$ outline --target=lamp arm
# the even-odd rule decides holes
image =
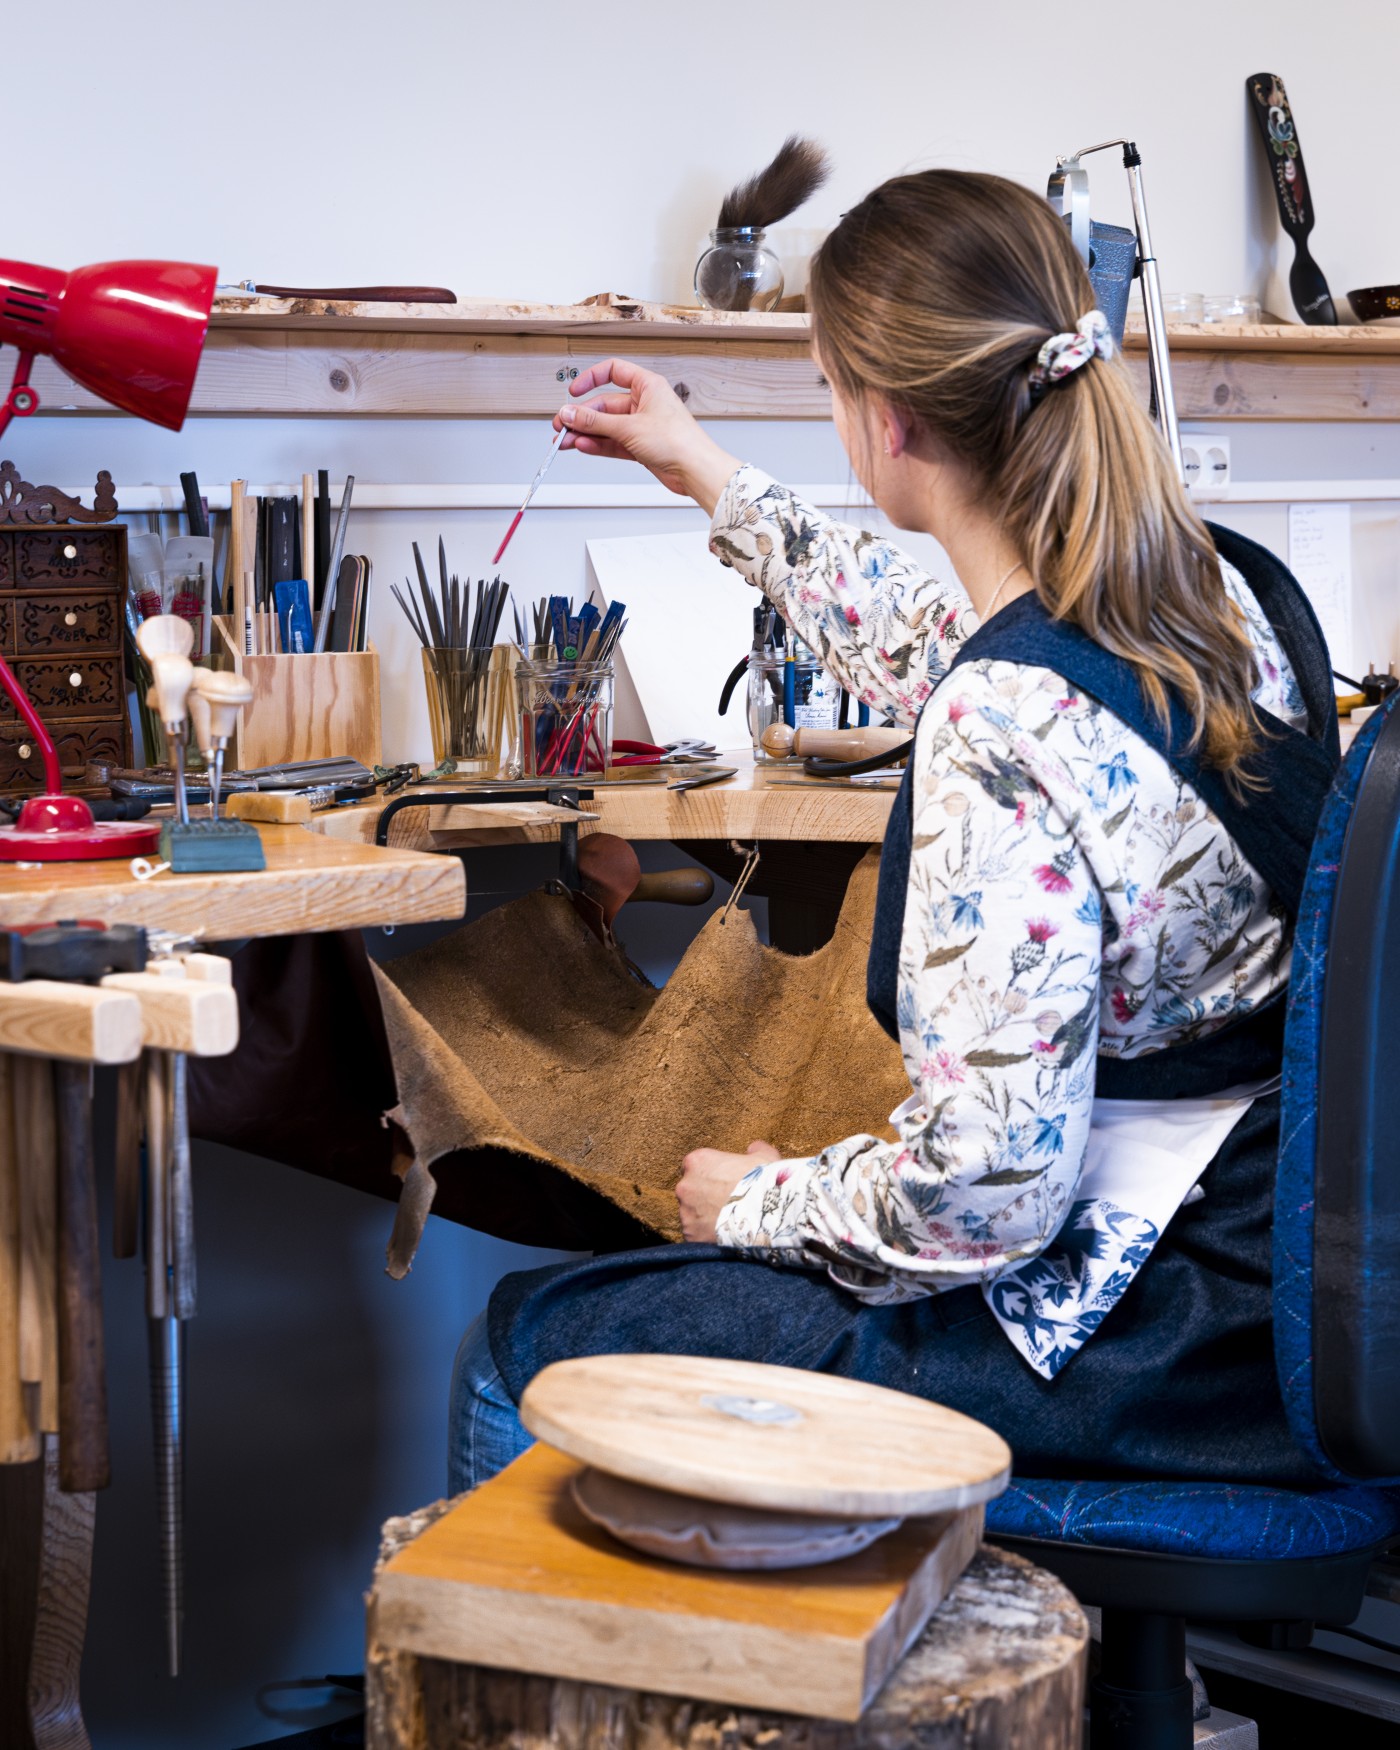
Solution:
[[[5,659],[0,656],[0,685],[9,696],[27,727],[38,744],[44,763],[46,795],[54,796],[61,794],[62,787],[59,763],[54,744],[33,706],[18,683]]]
[[[0,435],[2,435],[15,415],[27,416],[35,412],[40,404],[39,395],[28,383],[35,353],[21,350],[16,365],[9,392],[4,402],[0,404]]]

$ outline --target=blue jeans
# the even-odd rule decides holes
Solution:
[[[502,1381],[488,1342],[486,1314],[482,1314],[469,1326],[460,1343],[455,1360],[449,1412],[449,1445],[448,1462],[449,1494],[456,1495],[490,1479],[534,1443],[519,1420],[516,1405]]]
[[[479,1323],[471,1336],[477,1428],[464,1409],[453,1422],[471,1451],[459,1474],[487,1474],[521,1450],[525,1439],[507,1409],[543,1367],[574,1356],[634,1353],[690,1355],[763,1362],[831,1373],[923,1396],[984,1421],[1008,1439],[1023,1477],[1196,1478],[1315,1487],[1317,1472],[1292,1439],[1274,1365],[1271,1316],[1272,1223],[1280,1105],[1277,1094],[1256,1100],[1209,1168],[1205,1199],[1180,1209],[1138,1276],[1084,1348],[1051,1382],[1019,1358],[974,1285],[889,1306],[864,1306],[816,1270],[777,1269],[716,1246],[683,1243],[609,1255],[504,1277],[492,1293],[489,1311],[490,1363]]]

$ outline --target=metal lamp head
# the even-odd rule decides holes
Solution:
[[[186,414],[214,298],[217,273],[214,267],[158,260],[139,260],[96,264],[69,272],[0,258],[0,343],[14,344],[21,352],[9,398],[0,407],[0,433],[14,415],[29,415],[40,401],[27,379],[35,355],[51,355],[70,377],[113,406],[171,430],[180,430]]]

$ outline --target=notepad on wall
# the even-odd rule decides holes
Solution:
[[[1289,566],[1313,606],[1325,638],[1333,667],[1353,673],[1353,588],[1351,506],[1347,504],[1292,504],[1289,508]]]
[[[655,742],[663,743],[695,736],[722,750],[749,747],[745,686],[737,687],[726,716],[718,715],[719,700],[726,678],[752,644],[753,609],[761,600],[754,589],[709,551],[707,531],[691,531],[684,534],[593,539],[585,543],[600,592],[607,603],[618,599],[627,605],[627,625],[620,649]]]

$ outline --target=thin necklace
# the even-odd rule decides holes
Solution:
[[[1024,568],[1023,562],[1018,561],[1004,576],[998,586],[987,608],[981,617],[981,621],[984,625],[992,616],[996,606],[1005,587],[1015,573]]]

